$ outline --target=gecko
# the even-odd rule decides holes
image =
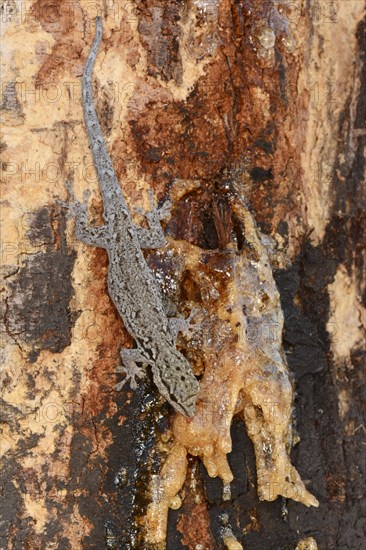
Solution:
[[[151,365],[154,383],[164,398],[181,414],[190,417],[195,414],[195,403],[199,385],[188,361],[176,348],[176,339],[178,332],[182,329],[178,319],[168,319],[164,309],[161,290],[143,255],[142,248],[159,248],[167,244],[160,222],[167,215],[169,207],[166,203],[160,208],[155,208],[152,202],[152,191],[150,195],[151,210],[145,214],[148,228],[135,225],[114,169],[95,109],[92,86],[92,78],[95,61],[103,33],[101,17],[97,17],[95,37],[84,68],[82,79],[82,99],[84,119],[103,203],[103,215],[104,225],[95,226],[88,223],[87,205],[90,194],[88,190],[84,193],[83,202],[79,202],[73,192],[71,184],[67,182],[66,186],[73,201],[68,205],[75,220],[75,237],[88,245],[104,248],[107,252],[109,261],[108,270],[108,293],[123,321],[125,327],[136,343],[137,348],[120,350],[122,365],[116,370],[125,374],[124,380],[115,387],[119,390],[127,380],[133,390],[137,387],[136,378],[144,377],[144,369],[136,364]]]

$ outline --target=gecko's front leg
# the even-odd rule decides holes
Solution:
[[[155,205],[153,192],[149,189],[150,211],[145,211],[139,207],[134,210],[145,217],[148,223],[149,228],[144,228],[139,226],[135,226],[136,231],[141,248],[155,249],[163,247],[166,243],[165,235],[161,226],[160,221],[168,217],[170,213],[171,207],[170,201],[166,201],[159,209]]]
[[[75,235],[77,239],[88,245],[106,248],[108,247],[108,232],[106,226],[93,226],[88,223],[87,206],[90,196],[90,191],[88,190],[84,191],[83,198],[83,203],[79,202],[76,197],[72,188],[71,183],[67,181],[65,185],[72,199],[72,203],[62,203],[68,208],[70,213],[75,219]]]

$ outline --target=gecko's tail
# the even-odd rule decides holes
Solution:
[[[96,17],[96,34],[87,59],[84,70],[82,80],[82,93],[84,118],[90,146],[98,179],[103,197],[112,189],[119,193],[119,198],[121,201],[119,186],[102,132],[96,111],[93,96],[93,89],[92,80],[94,65],[102,37],[102,21],[100,17]]]
[[[102,37],[103,32],[102,25],[102,20],[100,16],[96,16],[96,34],[86,62],[83,73],[83,90],[85,90],[91,82],[92,74],[97,54]]]

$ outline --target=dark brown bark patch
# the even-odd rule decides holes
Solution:
[[[178,1],[169,2],[152,0],[144,3],[144,7],[141,6],[137,9],[140,11],[139,26],[140,40],[146,49],[149,67],[148,72],[150,76],[159,77],[166,81],[174,79],[179,84],[181,77],[182,70],[178,39],[181,31],[179,23],[180,17],[180,12],[182,4]]]
[[[47,208],[35,212],[30,224],[29,237],[33,245],[42,246],[39,252],[23,256],[23,263],[16,276],[10,283],[12,298],[8,302],[5,318],[7,331],[12,336],[20,343],[24,342],[30,347],[29,358],[32,362],[36,360],[41,350],[46,349],[55,353],[59,353],[71,343],[71,329],[76,317],[70,313],[70,301],[73,295],[73,291],[71,275],[75,259],[75,254],[67,249],[65,238],[65,231],[66,223],[63,214],[56,214]]]

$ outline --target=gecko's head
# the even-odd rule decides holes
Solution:
[[[159,381],[158,387],[161,393],[169,402],[172,406],[182,414],[190,417],[194,415],[195,411],[196,399],[199,388],[199,383],[195,377],[189,364],[185,357],[174,348],[165,348],[164,353],[160,353],[153,368],[154,379]]]

